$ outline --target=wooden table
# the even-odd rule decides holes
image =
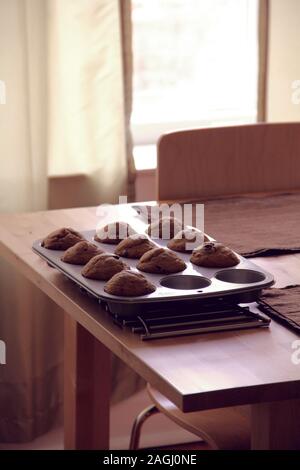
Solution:
[[[257,449],[300,448],[300,365],[294,365],[291,360],[292,344],[297,338],[295,334],[273,321],[269,329],[239,331],[190,336],[173,339],[164,339],[151,342],[143,342],[137,337],[115,326],[94,300],[86,297],[70,282],[48,265],[31,251],[32,242],[56,228],[67,225],[79,230],[92,229],[97,223],[95,207],[25,214],[0,216],[0,254],[14,265],[17,270],[24,275],[65,311],[65,447],[69,449],[108,449],[109,438],[110,352],[115,354],[185,412],[236,405],[250,404],[252,409],[252,448]],[[256,259],[257,263],[275,275],[279,286],[300,282],[300,254],[290,256]]]

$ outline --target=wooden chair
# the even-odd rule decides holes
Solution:
[[[158,146],[157,198],[160,201],[193,199],[245,193],[296,189],[300,188],[300,123],[274,124],[265,123],[259,124],[219,128],[184,130],[165,134],[159,139]],[[131,448],[137,448],[142,424],[150,416],[160,411],[182,427],[200,437],[214,449],[250,449],[250,430],[249,407],[235,407],[189,413],[183,413],[165,397],[148,385],[148,391],[154,404],[138,416],[133,429],[131,439]]]
[[[198,437],[210,446],[211,450],[246,450],[250,449],[250,420],[249,418],[250,408],[246,406],[231,407],[199,412],[184,413],[176,407],[173,403],[148,384],[147,387],[149,395],[154,404],[142,411],[136,419],[132,430],[130,442],[130,449],[134,450],[138,449],[142,426],[147,419],[151,416],[161,412],[181,427]]]
[[[277,124],[264,123],[231,127],[185,130],[166,134],[161,137],[158,144],[157,200],[182,200],[192,198],[218,196],[242,193],[275,191],[300,188],[300,123],[289,123]]]

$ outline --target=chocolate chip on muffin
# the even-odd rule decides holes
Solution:
[[[126,263],[124,263],[117,255],[106,253],[94,256],[84,267],[81,273],[84,277],[91,279],[106,281],[108,280],[117,273],[125,269],[129,269]]]
[[[103,253],[103,250],[102,250],[94,244],[90,242],[86,241],[82,241],[77,243],[73,246],[66,250],[61,259],[63,262],[71,264],[80,265],[85,265],[89,260],[95,256]]]
[[[112,244],[118,244],[122,240],[126,238],[131,235],[136,233],[134,229],[126,222],[114,222],[97,229],[95,237],[94,236],[95,241],[103,243]]]
[[[148,251],[155,247],[154,243],[148,239],[145,235],[134,234],[121,241],[117,246],[115,250],[115,254],[127,258],[138,259]]]
[[[180,252],[190,252],[192,251],[201,244],[209,240],[207,236],[201,231],[197,229],[193,228],[188,228],[181,231],[176,234],[175,237],[170,240],[167,245],[169,249]]]
[[[62,228],[52,232],[42,241],[41,245],[47,249],[58,250],[65,250],[73,246],[77,243],[86,239],[78,232],[71,228]]]
[[[186,264],[173,252],[169,250],[162,248],[154,248],[143,255],[137,264],[137,268],[142,271],[151,273],[164,274],[175,273],[183,271],[186,267]]]
[[[108,293],[112,295],[128,297],[142,296],[145,295],[150,294],[156,290],[156,287],[145,278],[142,274],[127,270],[114,275],[105,285],[104,290]]]
[[[163,217],[149,225],[146,231],[148,235],[152,238],[158,238],[168,240],[172,239],[179,231],[183,229],[183,224],[177,219],[173,217]]]
[[[192,263],[198,266],[213,268],[224,268],[231,267],[237,265],[240,261],[238,256],[229,248],[220,243],[214,242],[207,242],[200,246],[194,250],[190,259]]]

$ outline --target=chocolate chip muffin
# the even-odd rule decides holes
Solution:
[[[240,261],[238,256],[229,248],[220,243],[214,242],[207,242],[202,245],[194,250],[190,260],[194,265],[212,268],[224,268],[231,267],[237,265]]]
[[[126,238],[131,235],[136,233],[134,229],[126,222],[115,222],[106,225],[96,230],[95,241],[103,243],[112,244],[118,244],[122,240]]]
[[[117,246],[115,250],[115,254],[127,258],[138,259],[144,254],[155,247],[154,243],[148,239],[145,235],[134,234],[121,241]]]
[[[107,293],[118,296],[122,296],[126,297],[133,296],[141,296],[149,294],[155,291],[156,287],[146,279],[146,277],[139,273],[132,271],[126,270],[114,275],[105,285],[104,289]]]
[[[186,264],[173,252],[169,250],[162,248],[154,248],[143,255],[137,264],[137,268],[142,271],[152,273],[163,274],[167,274],[181,272],[186,268]]]
[[[168,240],[172,239],[179,231],[183,229],[182,223],[177,219],[173,217],[161,217],[160,219],[154,222],[147,227],[146,233],[152,238],[158,238]]]
[[[175,237],[170,240],[167,245],[169,249],[180,252],[190,252],[204,242],[209,240],[207,236],[201,231],[194,228],[189,228],[191,229],[186,229],[179,232],[175,235]]]
[[[90,279],[106,281],[108,280],[117,273],[125,269],[130,269],[117,255],[106,253],[104,253],[93,257],[84,267],[81,273],[83,276]]]
[[[71,264],[80,265],[85,265],[89,260],[95,256],[103,253],[103,250],[102,250],[94,244],[90,242],[86,241],[82,241],[77,243],[73,246],[66,250],[61,259],[63,262]]]
[[[86,239],[78,232],[71,228],[62,228],[52,232],[42,241],[41,245],[47,249],[58,250],[66,250],[74,245],[79,242]]]

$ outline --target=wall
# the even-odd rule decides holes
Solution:
[[[268,65],[267,98],[267,120],[273,122],[296,121],[300,120],[300,0],[270,0],[269,19],[269,42]],[[299,104],[293,104],[292,99],[293,90],[292,83],[297,80],[299,80],[297,96]]]

